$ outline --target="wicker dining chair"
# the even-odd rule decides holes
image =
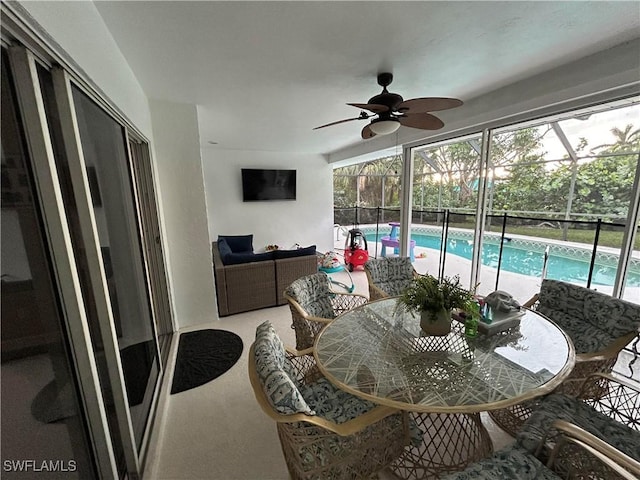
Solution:
[[[388,466],[401,455],[410,440],[409,414],[389,407],[377,405],[337,389],[321,375],[310,349],[301,352],[286,349],[270,323],[266,321],[257,328],[255,341],[250,347],[248,361],[248,373],[255,397],[262,410],[275,422],[285,461],[292,480],[339,480],[367,478]]]
[[[582,390],[583,381],[593,373],[610,373],[621,350],[637,336],[640,325],[640,306],[591,289],[551,279],[543,279],[540,292],[523,305],[548,317],[564,330],[572,341],[576,352],[576,363],[571,373],[555,391],[575,396]],[[536,404],[536,400],[489,412],[492,419],[513,436],[529,416]]]
[[[408,257],[387,257],[368,260],[364,267],[366,273],[369,286],[369,301],[400,295],[418,275]]]
[[[530,480],[586,479],[619,480],[636,480],[640,474],[640,463],[629,457],[600,439],[572,424],[558,420],[553,425],[560,434],[554,447],[544,462],[517,442],[496,452],[491,456],[473,464],[462,471],[443,477],[442,480],[488,480],[507,479]]]
[[[352,293],[342,293],[336,292],[331,289],[329,278],[326,273],[320,272],[299,278],[293,282],[285,289],[284,296],[289,305],[292,317],[292,327],[295,331],[296,339],[296,350],[302,350],[312,347],[316,337],[321,330],[338,315],[368,302],[364,295]]]

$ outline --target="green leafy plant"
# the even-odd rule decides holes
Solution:
[[[419,313],[423,311],[437,312],[443,309],[447,310],[460,309],[467,311],[472,311],[471,307],[474,303],[473,293],[468,290],[464,289],[461,285],[459,276],[449,277],[444,277],[440,282],[434,277],[429,274],[417,277],[410,286],[405,289],[399,298],[398,303],[398,307],[406,311]]]

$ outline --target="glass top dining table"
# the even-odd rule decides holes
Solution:
[[[314,353],[319,368],[326,377],[343,390],[377,403],[415,412],[438,413],[473,413],[507,407],[550,392],[569,374],[575,362],[575,352],[571,341],[557,325],[537,312],[526,310],[519,325],[502,332],[489,335],[480,333],[474,338],[465,337],[463,324],[453,319],[451,333],[445,336],[426,336],[420,329],[419,316],[396,308],[396,298],[387,298],[363,305],[339,316],[322,331],[315,342]]]

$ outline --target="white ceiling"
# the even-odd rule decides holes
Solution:
[[[405,99],[424,96],[449,96],[465,101],[501,87],[637,37],[640,30],[640,2],[519,1],[505,2],[332,2],[96,1],[97,8],[149,98],[197,104],[202,147],[210,148],[313,153],[327,153],[362,142],[360,131],[366,122],[351,122],[314,131],[312,127],[359,115],[359,110],[345,103],[366,101],[381,91],[375,80],[379,71],[391,71],[395,78],[389,90],[401,94]],[[454,110],[437,114],[445,121]]]

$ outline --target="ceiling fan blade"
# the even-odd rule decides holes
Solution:
[[[416,98],[407,100],[401,103],[397,108],[398,111],[405,113],[416,113],[437,111],[449,109],[457,107],[463,104],[461,100],[453,98],[433,97],[425,97],[423,98]]]
[[[348,103],[346,104],[354,107],[370,111],[376,113],[380,113],[385,112],[389,110],[389,107],[385,105],[375,104]]]
[[[397,117],[401,125],[425,130],[436,130],[441,128],[445,125],[441,120],[433,115],[426,113],[419,113],[415,114],[406,114],[408,115]]]
[[[363,139],[368,139],[374,137],[376,134],[370,129],[370,125],[366,125],[362,130],[361,135]]]
[[[319,126],[312,129],[315,130],[339,124],[356,120],[364,120],[369,118],[369,116],[362,116],[362,115],[358,117],[332,122],[321,126]]]

